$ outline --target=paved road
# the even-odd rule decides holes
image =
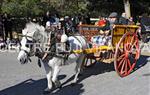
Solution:
[[[101,63],[97,64],[93,67],[86,69],[85,70],[80,78],[78,82],[75,86],[71,86],[70,84],[70,80],[71,80],[74,73],[74,64],[63,66],[59,78],[63,84],[64,84],[62,89],[60,90],[55,90],[52,95],[150,95],[150,62],[147,62],[150,60],[149,57],[143,56],[141,56],[139,61],[136,67],[136,70],[130,75],[124,78],[120,78],[116,73],[114,70],[113,64],[105,64]],[[42,92],[46,85],[45,73],[43,67],[39,68],[36,63],[36,58],[32,58],[32,63],[24,65],[19,64],[19,63],[16,58],[18,54],[14,53],[9,53],[5,52],[7,53],[0,53],[0,95],[41,95]]]

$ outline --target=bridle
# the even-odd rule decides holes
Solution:
[[[21,50],[25,52],[27,54],[29,60],[31,58],[29,58],[31,55],[35,55],[36,57],[35,53],[37,52],[40,52],[45,54],[41,56],[44,56],[42,58],[38,56],[37,57],[43,60],[47,57],[48,53],[43,51],[43,50],[39,48],[35,48],[39,50],[37,51],[38,50],[33,51],[34,53],[33,54],[30,52],[32,50],[29,51],[25,49],[26,48],[30,48],[31,50],[31,47],[34,47],[34,43],[40,43],[39,38],[37,41],[36,36],[35,34],[35,38],[33,33],[33,37],[31,36],[26,35],[28,34],[28,31],[25,35],[21,34],[19,34],[19,36],[24,37],[25,37],[26,41],[26,43],[25,47],[23,49],[21,46],[20,50],[21,52]],[[47,40],[46,38],[47,42],[49,48],[45,48],[47,49],[50,49],[51,44],[51,40],[53,40],[52,36],[51,38],[52,34],[53,31],[49,31],[48,36],[47,34],[48,39]],[[33,40],[29,40],[29,38],[31,39]],[[53,53],[53,52],[52,51],[52,53]]]
[[[30,36],[19,34],[20,35],[18,36],[25,37],[26,41],[26,43],[25,47],[28,48],[33,47],[33,44],[36,42],[34,38]],[[24,48],[20,47],[20,49],[18,50],[23,51],[27,54],[27,61],[28,59],[31,63],[30,55],[31,57],[31,53]],[[34,39],[32,41],[27,39],[29,38]],[[21,43],[20,44],[21,46]],[[29,43],[30,43],[30,44],[29,45]]]

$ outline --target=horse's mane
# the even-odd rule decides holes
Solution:
[[[45,28],[41,25],[40,25],[36,23],[31,22],[27,23],[25,28],[23,29],[28,31],[24,31],[23,35],[24,34],[27,34],[24,32],[32,33],[33,32],[37,32],[37,30],[41,32],[44,32],[45,30]]]

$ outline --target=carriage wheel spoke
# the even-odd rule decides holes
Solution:
[[[127,38],[127,42],[126,43],[128,47],[127,49],[129,49],[129,47],[131,44],[131,37],[129,35]]]
[[[131,46],[128,42],[125,47],[126,49],[126,50],[130,51],[131,47]]]
[[[131,42],[131,41],[132,37],[131,39],[130,35],[128,35],[127,40],[127,42]]]
[[[123,59],[119,62],[118,69],[119,69],[122,64],[123,63],[125,59]]]
[[[131,68],[130,60],[128,58],[127,63],[130,68]]]
[[[132,44],[135,38],[135,35],[133,35],[133,36],[130,43]]]
[[[137,44],[137,41],[135,41],[132,46],[132,49],[135,45],[136,48]]]
[[[126,54],[122,54],[118,59],[117,57],[117,61],[121,60],[121,58],[122,60],[125,55]]]
[[[126,62],[124,60],[122,67],[121,68],[121,72],[119,73],[123,74],[124,73],[124,69],[125,65]]]
[[[125,68],[125,75],[127,75],[128,69],[128,64],[126,63],[128,63],[126,59]]]
[[[118,48],[121,53],[123,53],[123,49],[121,49],[120,47]]]
[[[129,73],[132,71],[135,66],[136,62],[136,60],[132,65],[128,72]]]

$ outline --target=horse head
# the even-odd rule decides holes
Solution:
[[[23,64],[28,63],[29,59],[30,61],[30,57],[34,55],[34,44],[38,42],[38,40],[39,42],[41,38],[45,36],[38,35],[41,34],[45,31],[45,28],[44,27],[34,23],[30,22],[31,23],[27,23],[26,26],[22,31],[22,38],[20,43],[21,43],[20,51],[17,58],[20,62],[21,63]]]

